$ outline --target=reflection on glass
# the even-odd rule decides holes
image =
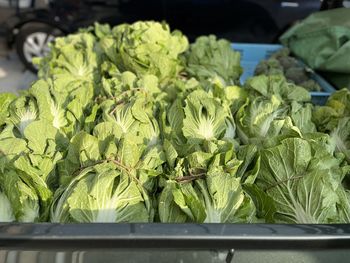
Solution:
[[[191,250],[164,250],[166,249],[156,250],[119,249],[114,251],[109,250],[87,251],[0,251],[0,263],[93,263],[97,262],[110,263],[118,262],[139,263],[171,262],[182,263],[190,262],[211,263],[232,262],[232,253],[228,258],[229,252],[228,250],[197,251]]]
[[[215,250],[209,251],[199,250],[193,251],[187,250],[151,249],[147,250],[133,249],[118,249],[116,250],[63,251],[0,251],[0,263],[96,263],[113,263],[117,262],[138,263],[155,263],[159,262],[176,263],[217,263],[221,262],[226,263],[277,263],[281,262],[296,263],[302,262],[308,263],[349,262],[350,250],[314,250],[310,251],[284,250],[241,250],[235,251],[231,250],[231,254],[226,250]]]

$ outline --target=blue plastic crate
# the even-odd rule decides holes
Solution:
[[[261,60],[267,59],[275,52],[283,47],[282,45],[272,44],[257,44],[237,43],[233,43],[232,46],[235,50],[241,52],[241,65],[243,68],[243,74],[240,79],[243,84],[246,79],[254,75],[254,72],[257,65]],[[336,90],[323,78],[319,75],[312,71],[310,74],[311,78],[317,82],[321,87],[324,90],[320,92],[310,92],[311,94],[313,103],[320,105],[325,104],[329,95]]]

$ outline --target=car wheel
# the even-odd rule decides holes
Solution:
[[[26,25],[21,28],[16,38],[16,47],[19,58],[26,67],[33,72],[37,72],[36,66],[32,62],[33,57],[42,57],[48,54],[49,50],[48,44],[57,36],[63,35],[63,32],[59,29],[46,24],[32,23]]]

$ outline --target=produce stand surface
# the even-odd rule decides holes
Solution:
[[[259,224],[167,224],[163,223],[143,224],[106,224],[102,223],[90,224],[26,224],[10,223],[8,224],[0,224],[0,248],[13,249],[79,249],[144,248],[200,249],[282,249],[348,249],[350,245],[350,225],[345,224],[331,225]]]

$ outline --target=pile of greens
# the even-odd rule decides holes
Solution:
[[[153,22],[138,22],[113,27],[97,24],[72,35],[56,39],[48,56],[35,61],[39,68],[39,79],[18,96],[7,93],[0,94],[0,222],[142,222],[247,223],[350,223],[350,198],[348,177],[350,173],[350,92],[346,89],[333,93],[325,106],[312,105],[309,91],[286,80],[283,75],[269,74],[252,77],[241,87],[238,81],[242,72],[239,53],[233,50],[228,41],[210,36],[199,37],[194,44],[189,45],[186,37],[178,31],[170,31],[168,24]]]
[[[255,75],[259,75],[263,74],[268,75],[284,75],[286,79],[292,83],[300,86],[310,91],[321,91],[321,88],[317,82],[311,78],[312,70],[308,68],[299,61],[290,55],[290,50],[287,48],[282,48],[271,55],[271,57],[265,60],[260,61],[255,70]]]

